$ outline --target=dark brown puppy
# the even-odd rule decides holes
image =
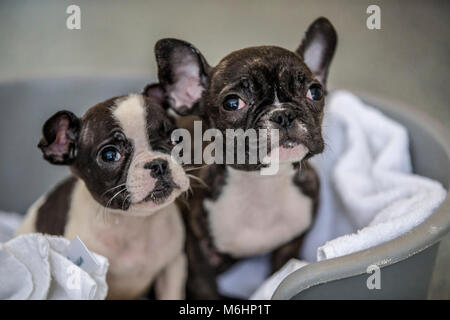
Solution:
[[[260,160],[255,164],[215,164],[203,169],[198,175],[208,184],[208,189],[196,189],[191,203],[189,215],[185,215],[188,233],[187,248],[189,263],[188,296],[192,298],[219,298],[215,277],[237,259],[253,255],[272,252],[273,270],[277,270],[289,259],[298,255],[302,237],[307,229],[311,226],[318,202],[319,182],[316,174],[306,159],[323,151],[324,145],[321,133],[326,79],[337,41],[337,35],[331,23],[326,18],[319,18],[309,28],[302,43],[295,52],[272,46],[251,47],[233,52],[227,56],[214,67],[209,66],[200,52],[188,42],[172,39],[163,39],[157,43],[155,49],[159,70],[159,79],[164,91],[165,99],[172,109],[181,114],[198,114],[205,120],[209,128],[216,128],[225,135],[227,129],[279,129],[279,143],[280,168],[277,174],[272,176],[259,175],[264,166]]]

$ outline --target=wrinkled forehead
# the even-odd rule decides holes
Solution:
[[[271,46],[261,46],[259,47],[252,47],[235,51],[231,53],[221,60],[214,70],[214,76],[229,79],[236,79],[246,77],[266,78],[267,81],[274,80],[270,78],[280,76],[287,73],[294,74],[301,74],[305,76],[312,76],[311,72],[299,55],[291,51],[279,47]]]
[[[111,98],[92,107],[86,112],[82,118],[82,127],[80,136],[81,144],[85,146],[98,144],[102,141],[106,139],[112,132],[119,129],[119,126],[117,122],[114,118],[112,113],[112,109],[115,104],[116,98]]]
[[[139,94],[130,94],[130,95],[113,98],[98,104],[90,109],[83,117],[83,128],[81,134],[81,138],[84,143],[94,145],[98,144],[112,136],[114,132],[121,131],[128,139],[133,141],[135,149],[149,149],[149,135],[158,130],[162,122],[167,121],[163,109],[159,110],[157,106],[149,104],[149,101]]]

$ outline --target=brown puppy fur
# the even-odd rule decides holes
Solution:
[[[247,48],[230,53],[214,67],[209,66],[202,54],[190,44],[180,40],[164,39],[157,43],[155,49],[159,71],[159,79],[164,92],[164,98],[172,109],[181,114],[196,114],[201,116],[210,128],[216,128],[225,135],[226,129],[279,129],[280,170],[275,176],[263,176],[258,173],[265,166],[260,160],[255,164],[215,164],[201,170],[199,174],[209,188],[194,190],[194,197],[191,202],[190,214],[186,216],[189,269],[188,289],[191,298],[219,298],[215,276],[228,268],[237,258],[271,252],[273,269],[277,271],[289,258],[298,256],[301,240],[306,230],[311,226],[318,203],[319,182],[316,174],[306,159],[323,151],[324,145],[321,130],[327,73],[337,44],[336,31],[326,18],[319,18],[309,28],[302,43],[295,52],[278,47],[266,46]]]

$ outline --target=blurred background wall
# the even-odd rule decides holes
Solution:
[[[149,80],[155,79],[154,43],[162,37],[175,37],[189,41],[202,51],[210,64],[216,64],[227,52],[247,46],[271,44],[293,49],[297,47],[308,25],[318,16],[326,16],[335,26],[339,36],[338,49],[330,71],[329,84],[330,89],[344,88],[362,90],[389,99],[399,100],[412,105],[437,118],[448,127],[450,123],[449,91],[450,70],[449,66],[450,42],[450,0],[435,1],[318,0],[310,1],[290,0],[274,1],[262,0],[202,1],[198,0],[164,1],[75,0],[69,1],[53,0],[0,0],[0,84],[32,79],[49,79],[85,77],[142,77]],[[450,298],[450,236],[441,245],[430,298]],[[81,30],[67,30],[66,25],[66,9],[71,3],[81,7]],[[371,3],[381,7],[381,30],[368,30],[366,26],[367,8]],[[7,110],[15,108],[14,99],[0,101],[3,117],[9,116]],[[20,117],[37,131],[41,124],[41,118],[27,119],[26,109]],[[22,134],[2,126],[0,130],[1,136]],[[27,167],[27,159],[17,159],[17,166]],[[38,139],[37,135],[27,138],[33,148]],[[73,101],[77,99],[75,93],[68,93]],[[40,115],[39,110],[34,110],[34,114]],[[15,143],[14,148],[24,147]],[[8,169],[9,163],[1,167]],[[17,124],[9,124],[18,128]]]
[[[450,76],[448,59],[450,51],[449,26],[450,0],[432,1],[318,0],[310,1],[292,0],[272,1],[268,0],[228,1],[201,0],[165,1],[73,0],[69,1],[1,0],[0,8],[0,82],[26,78],[84,75],[146,75],[150,78],[155,75],[155,63],[153,55],[154,42],[163,37],[177,37],[190,41],[200,49],[211,64],[215,64],[229,51],[252,45],[272,44],[294,49],[298,45],[307,26],[317,17],[322,15],[328,17],[336,27],[339,37],[339,46],[330,73],[329,84],[331,88],[355,88],[414,104],[430,114],[438,117],[448,125],[450,121],[450,109],[447,104],[450,97],[450,92],[447,88]],[[66,25],[66,7],[72,3],[81,7],[81,30],[67,30]],[[366,9],[372,3],[381,7],[381,30],[368,30],[366,26]]]

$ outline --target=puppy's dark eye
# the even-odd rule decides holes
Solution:
[[[103,148],[101,152],[101,157],[102,161],[107,162],[116,162],[120,160],[122,156],[121,155],[116,147],[112,146],[108,146],[104,148]]]
[[[307,93],[306,97],[311,100],[315,100],[316,101],[321,100],[321,99],[323,96],[323,91],[319,84],[314,84],[312,85],[311,85],[307,92]]]
[[[228,96],[227,96],[223,104],[224,109],[228,111],[233,111],[241,109],[245,107],[246,105],[246,103],[236,95],[230,95]]]

